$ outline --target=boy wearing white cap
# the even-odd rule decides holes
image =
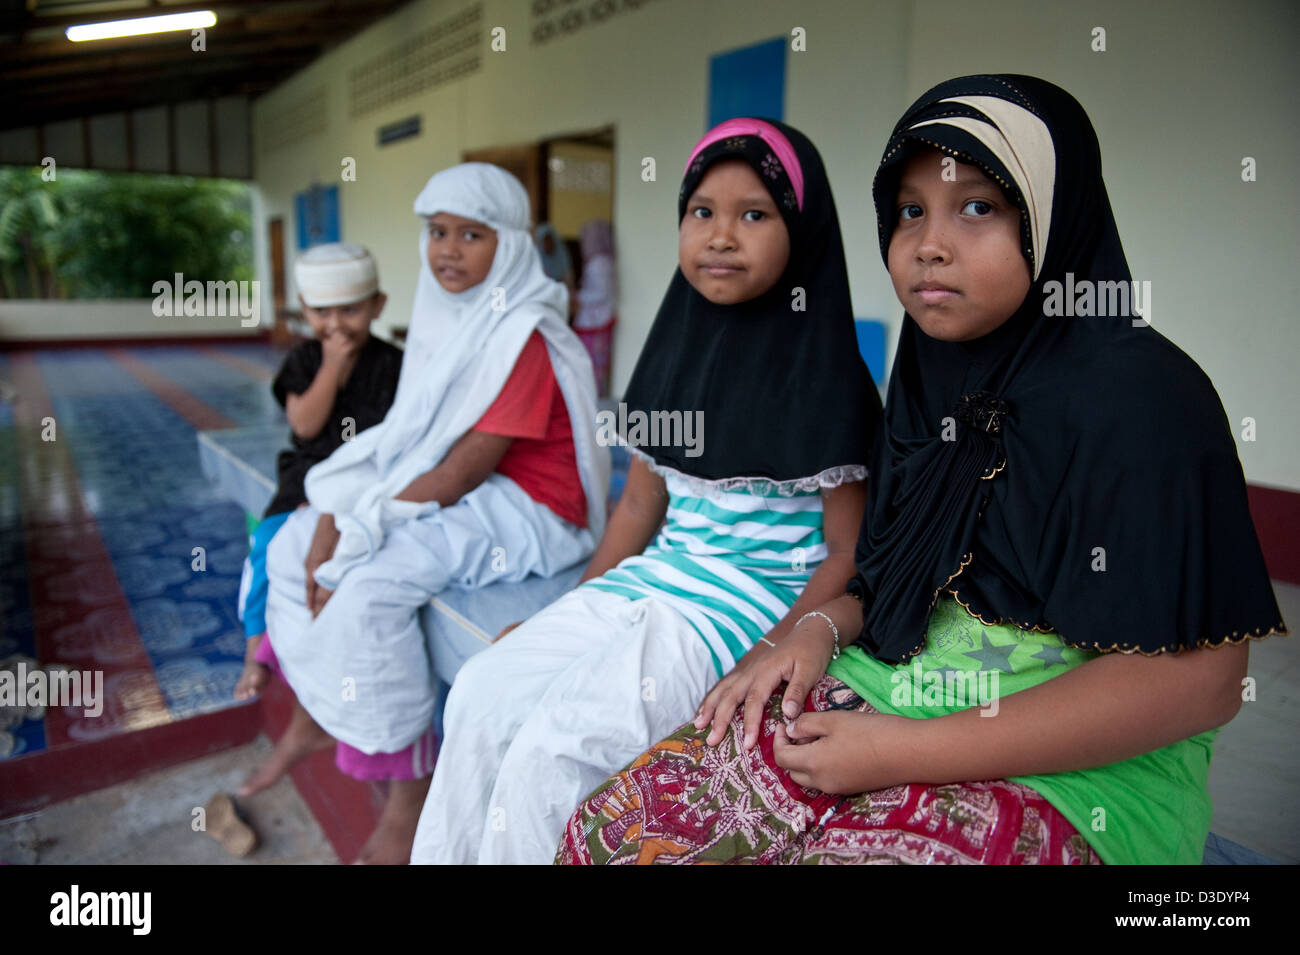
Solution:
[[[239,610],[247,638],[245,666],[235,689],[235,699],[250,699],[265,686],[270,673],[258,653],[266,629],[265,612],[267,598],[266,553],[269,542],[292,512],[307,503],[304,482],[308,469],[327,458],[345,441],[383,420],[394,399],[403,352],[370,334],[370,325],[381,313],[387,298],[379,288],[376,262],[366,249],[355,244],[333,243],[313,247],[297,259],[293,273],[303,312],[316,338],[300,343],[287,355],[272,384],[273,394],[285,409],[291,428],[291,448],[280,453],[277,464],[278,487],[251,539],[241,585]]]

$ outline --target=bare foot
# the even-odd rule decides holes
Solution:
[[[356,864],[375,865],[399,865],[408,864],[419,819],[431,781],[431,776],[415,780],[392,781],[381,817],[376,827],[359,854]]]
[[[246,661],[234,691],[234,698],[239,701],[251,699],[259,694],[266,686],[270,678],[269,668],[265,665],[255,661]]]
[[[334,745],[336,741],[314,721],[296,700],[289,724],[270,757],[256,768],[236,794],[246,798],[274,784],[299,761],[314,752]]]
[[[259,694],[266,686],[270,678],[270,669],[255,658],[262,641],[265,637],[265,633],[247,638],[244,666],[234,691],[234,698],[239,701],[250,699]]]

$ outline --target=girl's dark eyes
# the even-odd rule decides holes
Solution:
[[[431,237],[440,239],[446,236],[446,230],[436,226],[431,226],[430,232]],[[467,230],[462,234],[465,239],[472,241],[481,237],[479,233]]]
[[[748,210],[741,216],[748,221],[756,222],[768,218],[768,214],[761,210],[754,209]],[[697,218],[709,218],[713,215],[712,210],[702,206],[691,208],[690,214]]]
[[[990,202],[983,200],[970,200],[961,207],[961,213],[980,217],[985,216],[994,211],[994,207]],[[920,206],[914,204],[905,204],[899,208],[899,220],[907,220],[915,218],[921,214]],[[912,215],[912,210],[916,211]]]

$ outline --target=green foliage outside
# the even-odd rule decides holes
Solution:
[[[88,299],[153,298],[153,283],[182,273],[186,281],[253,280],[251,199],[247,185],[235,181],[141,174],[59,170],[55,182],[43,181],[41,168],[0,167],[0,297],[15,299]]]

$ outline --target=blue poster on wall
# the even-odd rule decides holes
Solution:
[[[885,364],[885,324],[879,320],[855,318],[855,324],[859,349],[877,387],[883,386],[887,379],[887,370]]]
[[[783,120],[787,37],[779,37],[755,45],[711,56],[709,70],[708,129],[735,116],[755,116]]]
[[[297,238],[299,252],[320,244],[340,241],[338,185],[326,187],[316,184],[295,196],[295,214],[297,225]]]

